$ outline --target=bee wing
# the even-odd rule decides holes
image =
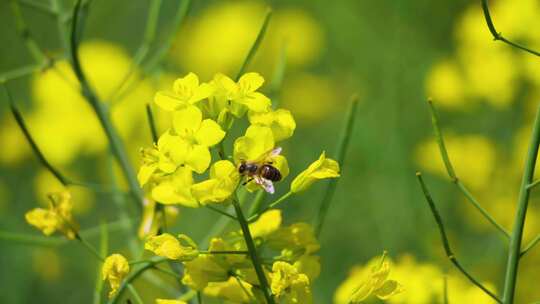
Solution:
[[[273,194],[275,191],[272,181],[269,180],[261,177],[259,176],[255,176],[254,178],[256,183],[261,186],[262,186],[265,191],[271,194]]]
[[[280,154],[282,150],[282,148],[280,147],[275,147],[270,150],[267,151],[260,156],[255,160],[252,162],[257,163],[263,163],[267,160],[266,159],[270,157],[274,157]]]

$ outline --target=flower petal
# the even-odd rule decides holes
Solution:
[[[171,94],[165,91],[161,91],[157,92],[154,98],[154,102],[165,111],[173,111],[181,107],[183,104],[179,99],[175,97]]]
[[[202,145],[194,145],[191,150],[188,154],[186,158],[185,163],[196,172],[200,174],[204,173],[209,166],[211,161],[211,156],[208,148]]]
[[[175,112],[173,118],[173,125],[174,129],[179,136],[184,138],[189,137],[197,130],[199,129],[202,119],[202,113],[200,109],[194,106],[190,106]]]
[[[240,89],[244,92],[253,92],[255,91],[262,86],[264,82],[264,79],[260,74],[252,72],[251,73],[247,73],[242,76],[241,77],[238,82]]]
[[[205,119],[200,125],[199,130],[195,134],[196,141],[200,144],[204,146],[209,147],[213,146],[220,142],[224,137],[225,133],[218,124],[214,121],[210,119]]]

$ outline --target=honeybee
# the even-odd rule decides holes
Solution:
[[[281,153],[282,147],[277,147],[260,156],[257,160],[247,161],[243,159],[238,167],[238,172],[242,175],[247,177],[247,180],[242,184],[245,185],[252,181],[261,186],[267,192],[273,194],[275,190],[272,182],[279,182],[282,178],[281,172],[277,168],[273,166],[271,161],[267,161],[268,158],[277,156]]]

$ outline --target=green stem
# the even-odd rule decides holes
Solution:
[[[46,3],[33,1],[29,0],[15,0],[18,2],[22,5],[36,10],[42,12],[51,16],[56,16],[59,14],[58,13],[53,7],[49,7]]]
[[[448,279],[447,275],[444,275],[443,282],[443,303],[445,304],[449,304],[448,291]]]
[[[434,131],[435,136],[438,144],[440,153],[446,168],[447,173],[451,180],[457,187],[467,199],[467,201],[473,205],[489,222],[507,238],[511,238],[509,232],[492,217],[487,210],[484,209],[481,205],[474,197],[471,193],[460,180],[457,176],[454,169],[449,157],[446,147],[443,135],[439,125],[439,120],[438,115],[432,100],[428,98],[428,103],[431,114],[432,124]]]
[[[75,238],[94,256],[101,262],[104,262],[105,259],[101,256],[99,252],[87,241],[83,238],[82,238],[80,234],[76,234]]]
[[[183,276],[173,271],[165,269],[155,266],[152,268],[158,271],[173,277],[181,281],[182,277]]]
[[[46,66],[47,68],[47,63],[40,63],[38,64],[33,64],[14,69],[0,74],[0,83],[4,83],[9,81],[12,80],[28,76],[34,74],[34,73],[44,69]]]
[[[236,221],[237,219],[238,218],[233,215],[232,215],[225,211],[223,211],[217,208],[210,205],[205,205],[206,208],[220,214],[225,216]]]
[[[30,145],[33,152],[35,154],[39,161],[62,185],[66,186],[71,182],[60,173],[60,171],[53,167],[43,154],[32,137],[29,131],[21,114],[14,104],[10,93],[6,85],[3,84],[10,103],[10,109],[19,127],[23,133],[25,138]]]
[[[527,189],[532,189],[540,184],[540,180],[537,180],[533,182],[528,185],[527,184]]]
[[[534,55],[539,56],[540,56],[540,52],[535,51],[528,48],[519,44],[513,42],[503,37],[501,33],[497,31],[494,24],[490,14],[489,9],[488,0],[482,0],[482,7],[485,19],[489,30],[493,37],[495,41],[499,40],[509,45]]]
[[[163,0],[152,0],[148,11],[147,20],[144,33],[143,40],[141,44],[138,48],[134,55],[133,60],[126,74],[122,79],[116,88],[109,99],[112,102],[117,99],[115,98],[133,74],[135,70],[141,63],[145,59],[149,52],[151,43],[154,41],[156,32],[157,25],[159,18],[159,13],[162,1]]]
[[[200,291],[197,291],[197,300],[198,304],[203,304],[203,302],[202,295]]]
[[[483,291],[497,302],[502,304],[502,302],[495,294],[490,291],[485,287],[476,279],[463,268],[452,251],[450,247],[442,219],[436,207],[431,195],[428,190],[423,180],[422,176],[419,171],[416,175],[420,184],[425,198],[428,204],[438,226],[442,241],[445,252],[448,258],[451,262],[471,283],[475,285]]]
[[[239,224],[240,224],[249,254],[254,268],[263,294],[268,304],[275,304],[274,300],[269,289],[269,285],[265,274],[262,266],[260,262],[255,244],[252,238],[248,223],[245,218],[241,207],[238,202],[236,197],[232,199],[232,203],[235,209]]]
[[[262,214],[270,209],[275,207],[280,204],[288,198],[294,193],[290,191],[289,191],[275,201],[271,203],[266,207],[256,214],[248,218],[248,222],[250,223],[258,219]]]
[[[350,100],[350,105],[346,117],[345,123],[342,130],[337,150],[337,161],[340,166],[341,172],[343,172],[345,160],[345,156],[349,145],[352,132],[357,115],[356,115],[358,103],[358,97],[355,93]],[[328,182],[318,213],[315,228],[315,234],[318,238],[321,233],[329,207],[334,195],[337,184],[339,179],[332,179]]]
[[[142,299],[137,291],[133,286],[134,285],[128,284],[127,287],[132,295],[135,303],[139,304],[143,304],[144,302],[143,303]]]
[[[155,120],[153,114],[150,104],[146,104],[146,110],[147,118],[150,129],[152,139],[154,144],[157,144],[158,140],[158,134],[157,129],[155,124]]]
[[[70,48],[73,68],[76,76],[81,85],[81,91],[93,109],[99,120],[109,141],[111,150],[119,164],[126,179],[130,187],[130,191],[134,197],[140,210],[142,209],[143,199],[143,195],[135,174],[133,169],[130,164],[122,142],[118,134],[111,121],[108,109],[105,104],[100,101],[88,82],[81,66],[78,53],[78,42],[80,38],[78,34],[82,26],[79,22],[81,4],[81,0],[78,0],[73,11],[73,20],[70,41]]]
[[[520,190],[517,209],[509,247],[508,259],[505,278],[503,304],[513,304],[516,285],[523,233],[530,193],[531,190],[527,187],[533,180],[534,173],[540,142],[540,106],[537,111],[529,146],[522,180]]]
[[[39,46],[32,35],[22,15],[19,4],[17,0],[11,0],[11,6],[13,14],[15,18],[16,24],[16,29],[18,33],[22,38],[27,48],[31,54],[35,61],[39,63],[48,61],[48,57],[46,56],[44,52]]]
[[[98,265],[96,273],[96,280],[95,284],[93,304],[101,304],[101,294],[103,287],[103,283],[101,271],[101,265]],[[100,256],[107,256],[108,248],[108,228],[106,223],[102,223],[100,226],[100,253],[99,251]]]
[[[237,82],[244,73],[247,67],[251,62],[259,47],[265,35],[272,13],[272,9],[267,9],[263,22],[255,40],[251,47],[236,76],[235,79]]]
[[[536,244],[540,242],[540,235],[538,235],[527,245],[525,247],[521,252],[520,254],[520,258],[522,257],[533,248]]]

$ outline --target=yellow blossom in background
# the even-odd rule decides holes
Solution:
[[[307,275],[298,272],[298,271],[294,266],[285,262],[277,261],[272,266],[272,272],[270,275],[271,281],[270,286],[273,293],[280,303],[288,304],[297,303],[309,304],[313,302],[310,284],[310,281]]]
[[[249,120],[252,125],[260,125],[269,127],[272,131],[274,138],[276,142],[286,139],[292,136],[296,127],[296,123],[290,111],[283,109],[277,109],[277,110],[264,113],[260,113],[252,112],[249,113]]]
[[[199,205],[191,193],[191,187],[193,184],[193,180],[192,171],[186,167],[179,167],[173,174],[163,177],[156,181],[156,185],[151,189],[151,195],[153,199],[163,204],[179,204],[183,206],[195,208],[200,206]]]
[[[268,5],[261,1],[236,1],[225,3],[217,2],[207,8],[199,15],[187,22],[186,26],[179,34],[173,50],[170,54],[173,60],[186,70],[195,71],[204,77],[210,77],[216,71],[222,71],[226,73],[235,73],[241,64],[253,42],[262,23]],[[325,45],[325,36],[322,28],[317,19],[307,11],[298,8],[290,7],[275,9],[271,22],[261,46],[254,59],[253,67],[266,73],[271,71],[284,48],[286,52],[287,64],[292,68],[299,68],[317,62]]]
[[[402,292],[403,288],[397,280],[388,279],[390,272],[390,262],[386,260],[386,252],[380,257],[374,258],[364,267],[351,273],[348,279],[337,289],[335,297],[335,303],[340,304],[361,303],[371,296],[375,296],[382,300],[386,300]]]
[[[274,209],[267,211],[260,216],[257,220],[249,225],[250,232],[253,238],[264,237],[269,235],[277,230],[281,225],[282,219],[281,210],[277,209]]]
[[[119,254],[112,254],[106,258],[103,264],[102,269],[102,280],[108,280],[110,285],[109,299],[112,298],[117,291],[121,284],[124,278],[126,277],[130,270],[129,264],[125,257]]]
[[[426,87],[427,95],[433,99],[437,104],[450,109],[461,108],[466,108],[471,105],[465,97],[465,84],[462,78],[460,68],[456,63],[451,60],[444,60],[446,61],[441,61],[435,64],[429,72],[426,81]]]
[[[200,204],[215,203],[222,202],[229,198],[236,189],[240,178],[236,167],[229,161],[225,160],[221,160],[214,163],[210,171],[210,179],[192,185],[191,190],[193,195]]]
[[[184,163],[190,167],[197,173],[203,173],[209,166],[211,158],[209,148],[219,143],[224,138],[225,133],[217,123],[210,119],[202,119],[202,113],[200,109],[194,106],[189,106],[174,113],[173,124],[175,133],[184,141],[186,146],[185,157]]]
[[[310,187],[314,182],[321,179],[336,178],[340,176],[339,173],[340,170],[339,165],[336,161],[332,159],[326,158],[325,152],[323,151],[318,160],[311,164],[307,169],[302,172],[295,178],[291,184],[291,191],[295,193],[303,191]]]
[[[156,203],[155,201],[148,199],[144,199],[143,204],[143,212],[141,221],[138,232],[139,239],[145,239],[150,236],[155,236],[164,221],[166,225],[170,225],[174,223],[177,218],[179,213],[179,209],[175,206],[163,206],[161,212],[157,212]]]
[[[163,299],[156,299],[155,303],[158,304],[187,304],[187,302],[181,300]]]
[[[321,270],[320,257],[314,255],[304,254],[293,263],[293,266],[300,272],[306,274],[311,282],[320,276]]]
[[[281,98],[282,102],[280,105],[288,109],[294,114],[296,119],[304,124],[312,124],[317,123],[332,114],[338,112],[340,108],[343,108],[343,101],[347,99],[342,93],[342,84],[327,77],[309,73],[300,73],[287,76],[287,81],[283,83]]]
[[[202,290],[207,286],[209,282],[223,282],[228,280],[229,276],[228,270],[222,265],[211,255],[201,255],[193,260],[185,263],[185,272],[182,279],[182,283],[196,290]]]
[[[448,134],[445,137],[445,142],[448,153],[457,175],[466,185],[476,189],[482,188],[490,183],[490,178],[496,163],[496,150],[494,144],[488,139],[479,135],[464,135],[460,136]],[[432,139],[422,143],[417,147],[416,154],[416,162],[426,170],[430,172],[435,173],[442,177],[448,177],[436,140]]]
[[[154,102],[164,110],[167,111],[175,111],[196,103],[208,97],[212,94],[212,87],[206,83],[200,83],[198,76],[193,73],[189,73],[185,77],[177,79],[174,83],[172,92],[160,91],[154,96]]]
[[[225,282],[211,282],[204,290],[204,295],[218,298],[235,303],[253,303],[254,295],[252,291],[252,285],[247,282],[240,279],[236,279],[231,277]]]
[[[159,235],[148,238],[145,243],[145,249],[153,252],[157,255],[173,260],[188,261],[195,259],[199,254],[197,246],[192,239],[185,235],[181,234],[177,238],[167,232]],[[183,241],[183,245],[181,241]]]
[[[31,83],[33,108],[29,111],[22,113],[33,137],[48,160],[55,165],[70,164],[79,154],[92,155],[106,150],[106,138],[97,118],[87,101],[81,96],[77,81],[68,62],[64,60],[54,62],[55,67],[34,75]],[[82,66],[92,87],[96,90],[98,96],[107,101],[130,69],[131,61],[126,52],[116,45],[106,42],[96,40],[82,43],[79,50]],[[146,123],[144,105],[152,95],[152,86],[146,81],[142,81],[135,89],[118,100],[111,109],[112,120],[123,138],[131,138],[129,142],[136,146],[141,144],[140,126]],[[13,123],[11,117],[2,120],[0,144],[12,147],[9,152],[0,156],[0,161],[21,161],[31,154],[28,146],[20,131]],[[66,126],[84,126],[84,128],[66,128]],[[136,69],[132,72],[136,75],[140,72]]]
[[[79,229],[78,225],[74,220],[72,216],[72,207],[71,196],[69,192],[65,191],[66,192],[53,193],[49,195],[50,201],[48,209],[36,208],[29,211],[25,214],[25,218],[28,223],[42,231],[47,237],[57,231],[58,231],[65,235],[69,239],[74,239]]]

